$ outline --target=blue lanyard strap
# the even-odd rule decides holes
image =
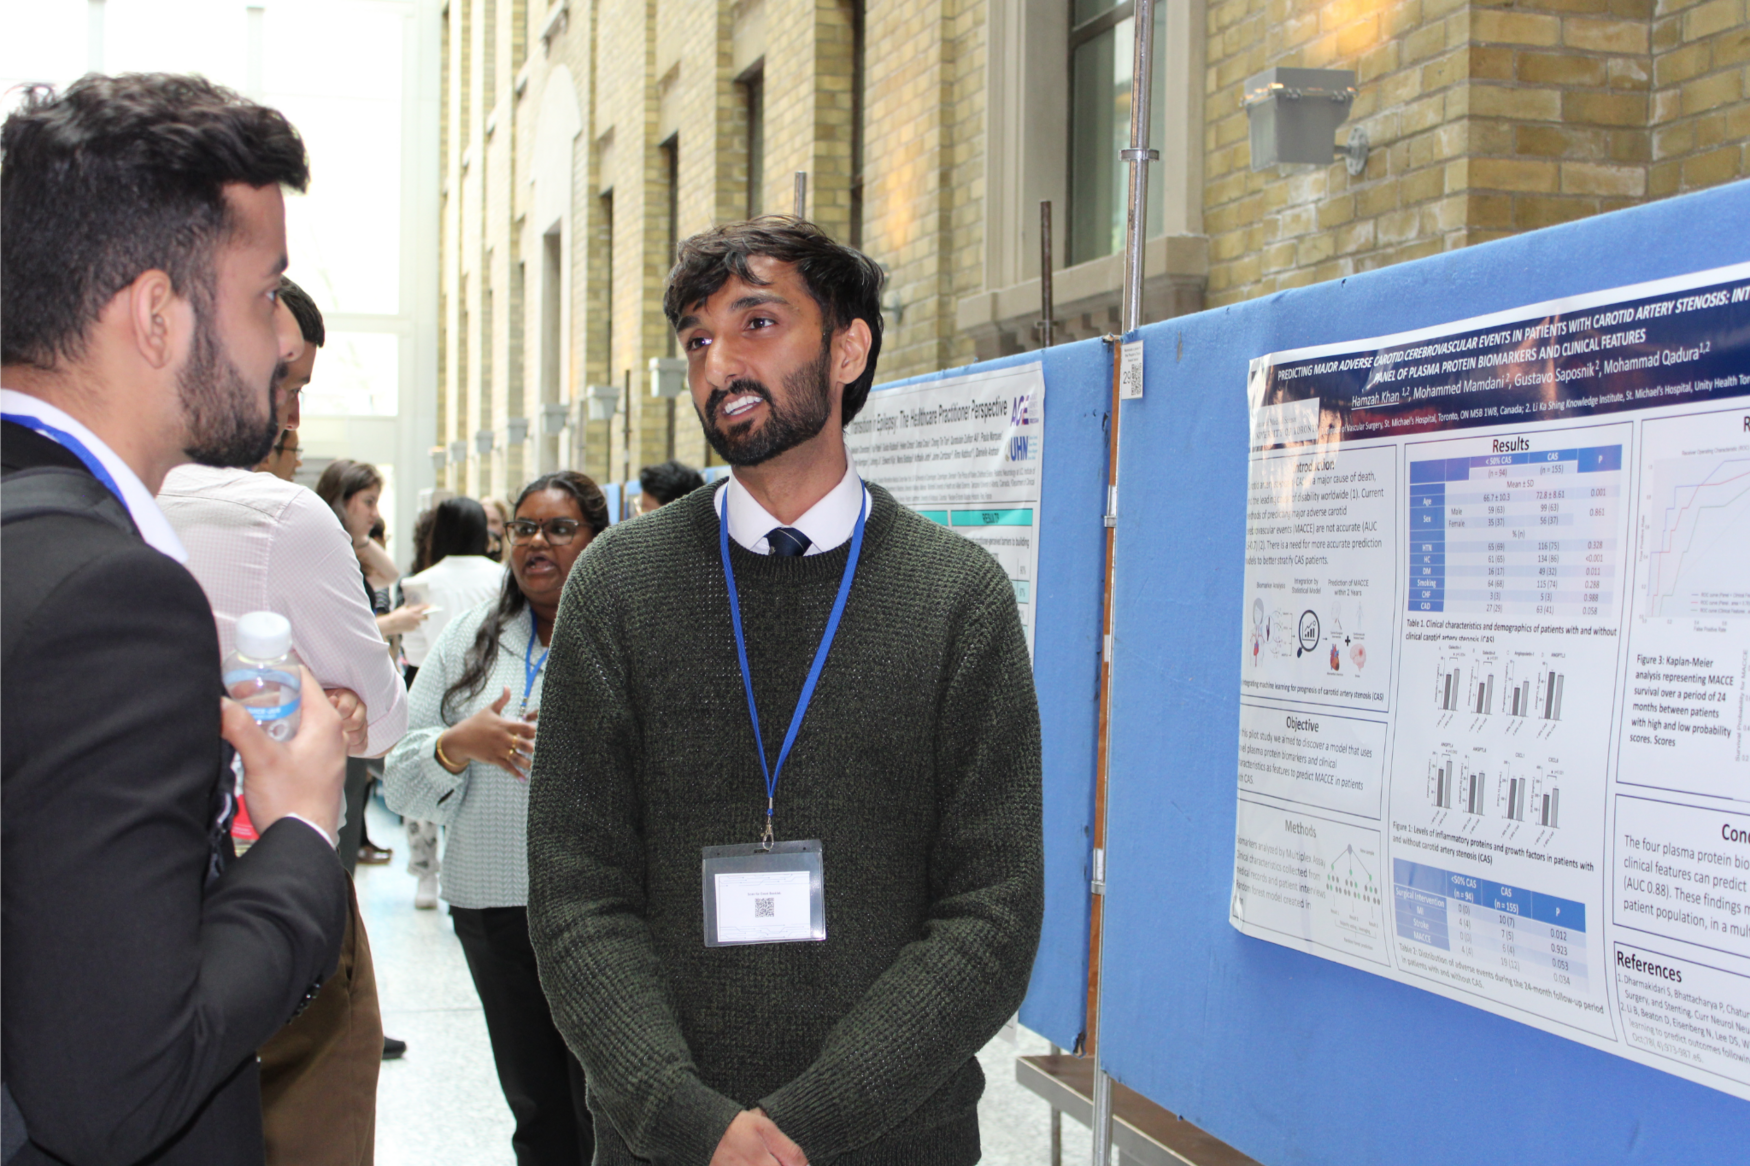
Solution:
[[[538,621],[531,607],[531,638],[525,650],[525,688],[522,700],[522,707],[525,711],[533,686],[541,671],[552,648],[545,649],[538,660],[533,658],[533,648],[538,640]]]
[[[108,490],[126,507],[126,501],[118,484],[101,462],[78,438],[33,416],[24,414],[2,413],[0,420],[20,425],[54,441],[73,453]]]
[[[860,555],[867,513],[867,496],[865,491],[859,510],[842,579],[821,640],[801,692],[775,765],[768,766],[749,666],[738,595],[729,551],[727,487],[720,516],[720,551],[727,584],[734,636],[758,755],[768,794],[767,819],[762,845],[769,850],[773,842],[773,811],[779,774],[792,748],[822,672],[832,643],[845,610]]]

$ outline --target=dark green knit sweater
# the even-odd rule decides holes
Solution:
[[[872,508],[848,608],[776,794],[777,838],[823,841],[827,940],[707,949],[702,938],[701,847],[758,840],[766,802],[737,661],[719,550],[715,491],[704,490],[602,534],[571,570],[547,667],[528,823],[530,928],[555,1021],[585,1067],[597,1123],[597,1166],[650,1162],[704,1166],[736,1113],[757,1103],[818,1164],[968,1166],[979,1158],[976,1105],[984,1083],[974,1055],[1021,1002],[1036,946],[1043,907],[1039,723],[1031,671],[1010,583],[986,551],[898,506],[887,492],[871,485]],[[775,759],[843,573],[849,545],[805,559],[756,556],[730,543],[768,759]]]

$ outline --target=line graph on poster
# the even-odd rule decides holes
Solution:
[[[1750,616],[1750,488],[1750,451],[1718,453],[1712,451],[1661,459],[1654,464],[1651,504],[1646,515],[1648,538],[1648,573],[1643,595],[1643,615],[1650,617],[1737,618]]]

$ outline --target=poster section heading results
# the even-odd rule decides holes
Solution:
[[[847,446],[863,477],[888,489],[900,503],[986,548],[1002,566],[1013,588],[1030,652],[1034,641],[1035,584],[1038,565],[1038,522],[1045,441],[1043,364],[1035,362],[1008,368],[874,391],[846,432]]]
[[[1252,361],[1246,388],[1252,413],[1232,924],[1244,933],[1359,967],[1750,1099],[1750,264],[1536,305],[1408,334],[1275,354]]]

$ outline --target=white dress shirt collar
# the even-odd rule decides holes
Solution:
[[[36,397],[14,390],[0,389],[0,412],[29,416],[75,437],[109,473],[121,491],[121,500],[146,543],[179,563],[186,563],[187,553],[180,539],[162,512],[152,494],[128,465],[105,443],[80,422],[62,410]]]
[[[849,541],[853,533],[860,508],[867,503],[867,491],[857,473],[854,461],[847,450],[845,474],[834,488],[789,526],[811,539],[806,555],[825,553]],[[726,488],[729,536],[741,547],[756,554],[770,554],[767,536],[772,529],[785,525],[771,515],[732,473]]]

